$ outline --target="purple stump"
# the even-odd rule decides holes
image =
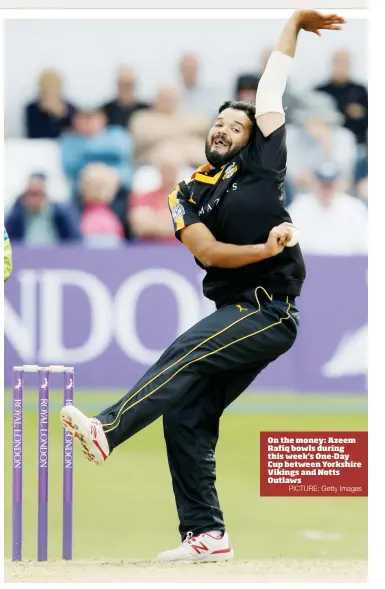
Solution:
[[[49,420],[49,382],[50,374],[48,368],[43,368],[39,370],[39,389],[38,412],[39,429],[38,432],[38,561],[46,561],[48,550],[48,442]]]
[[[62,558],[65,560],[72,560],[73,517],[73,436],[64,430],[63,437],[63,526],[62,549]],[[64,405],[72,405],[74,398],[74,370],[66,370],[64,377]]]
[[[24,377],[22,369],[14,367],[13,372],[13,442],[12,465],[13,470],[12,521],[12,561],[22,561],[22,453],[23,399],[23,391]]]

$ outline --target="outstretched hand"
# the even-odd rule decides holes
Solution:
[[[321,36],[321,30],[342,30],[342,25],[346,23],[346,19],[335,14],[322,14],[318,11],[308,9],[310,10],[298,10],[295,15],[298,25],[303,30],[314,33],[318,36]]]

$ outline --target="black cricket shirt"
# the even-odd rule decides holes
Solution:
[[[230,161],[219,169],[211,169],[210,165],[206,164],[197,169],[190,179],[182,181],[169,196],[169,205],[174,224],[176,237],[180,240],[180,233],[183,228],[195,223],[204,223],[213,234],[217,241],[238,245],[262,244],[266,242],[272,228],[284,222],[291,222],[290,216],[285,208],[284,182],[286,171],[286,129],[284,124],[266,139],[256,125],[248,145]],[[268,259],[236,269],[206,268],[196,259],[197,264],[207,272],[203,282],[203,292],[206,297],[214,301],[218,308],[233,301],[248,289],[262,286],[271,294],[288,295],[294,297],[300,295],[305,276],[305,267],[299,244],[293,247],[285,247],[282,253]]]

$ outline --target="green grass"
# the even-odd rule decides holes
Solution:
[[[221,421],[221,435],[217,453],[217,485],[228,528],[239,559],[272,558],[367,558],[367,498],[259,498],[259,432],[265,430],[367,430],[366,399],[356,396],[305,396],[290,395],[245,395],[226,412]],[[88,463],[75,447],[74,558],[141,559],[154,558],[159,550],[175,546],[179,543],[178,526],[160,419],[114,451],[110,459],[100,469]],[[23,558],[36,560],[37,508],[37,423],[36,394],[26,394],[24,422],[24,509]],[[50,418],[49,558],[61,558],[62,478],[62,432],[57,413],[60,406],[60,396],[53,391]],[[11,450],[12,432],[10,392],[5,394],[5,557],[11,556]],[[120,394],[77,393],[77,405],[86,412],[92,413],[116,400]],[[305,530],[336,534],[335,539],[309,540],[304,535]]]

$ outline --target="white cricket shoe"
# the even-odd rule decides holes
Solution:
[[[88,460],[98,465],[102,464],[106,460],[110,453],[108,442],[101,423],[97,418],[89,418],[72,405],[67,405],[61,409],[60,414],[61,421],[64,428],[68,432],[76,439],[80,442],[82,450]]]
[[[217,531],[203,533],[193,536],[192,531],[188,533],[186,538],[178,548],[162,552],[158,556],[158,562],[214,562],[233,559],[234,553],[228,535],[226,531],[222,537]]]

